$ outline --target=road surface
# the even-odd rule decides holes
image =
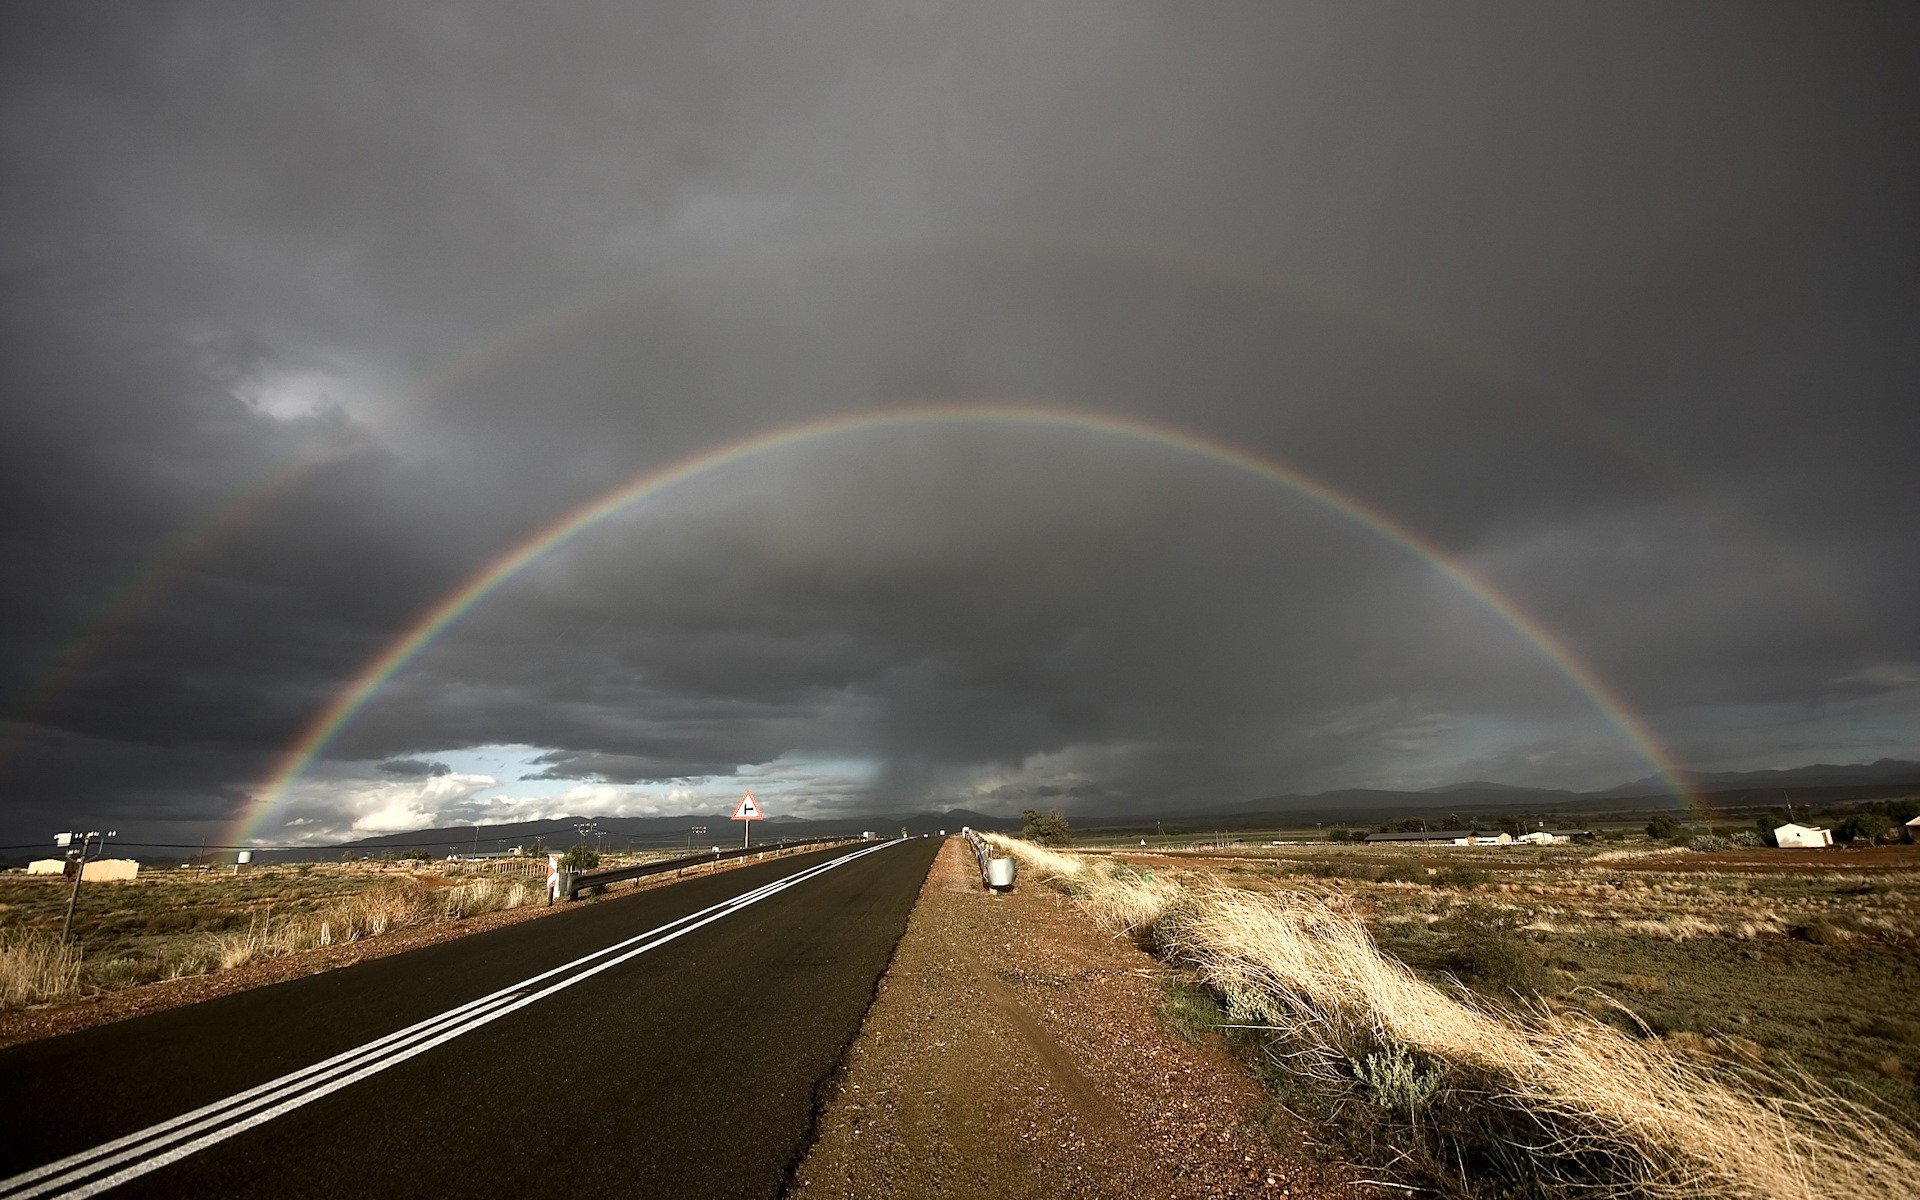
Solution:
[[[940,842],[933,838],[822,850],[741,868],[281,984],[0,1051],[0,1200],[34,1197],[255,1196],[766,1196],[776,1194],[805,1146],[818,1086],[855,1033]]]

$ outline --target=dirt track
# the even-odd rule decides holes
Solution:
[[[1218,1045],[1195,1046],[1180,1039],[1154,1013],[1161,996],[1161,968],[1139,950],[1098,931],[1060,896],[1024,881],[1011,896],[991,896],[981,889],[962,842],[944,846],[821,1117],[816,1141],[796,1174],[796,1197],[1097,1197],[1342,1196],[1363,1194],[1280,1118],[1269,1116],[1260,1090]],[[1276,1153],[1275,1144],[1301,1146],[1297,1158]]]

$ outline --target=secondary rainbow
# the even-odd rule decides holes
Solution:
[[[245,844],[297,779],[384,684],[426,646],[484,598],[530,564],[619,511],[705,473],[789,447],[865,431],[917,426],[960,425],[1013,425],[1079,431],[1175,449],[1272,481],[1348,518],[1427,563],[1497,615],[1574,685],[1682,800],[1698,803],[1656,735],[1569,645],[1438,546],[1394,518],[1283,463],[1203,435],[1131,417],[997,401],[941,403],[836,416],[778,428],[713,448],[637,477],[576,508],[515,545],[434,604],[354,676],[278,760],[226,837],[229,844]]]
[[[1682,476],[1581,404],[1474,347],[1299,280],[1260,274],[1237,265],[1154,246],[1110,241],[1079,232],[1008,229],[971,232],[946,228],[789,242],[660,268],[634,282],[584,298],[483,339],[404,390],[402,398],[415,399],[450,390],[573,330],[702,285],[756,278],[784,268],[913,254],[950,252],[984,256],[1120,264],[1274,299],[1363,327],[1493,386],[1495,396],[1547,413],[1664,486],[1682,486]],[[21,729],[72,683],[142,613],[248,527],[257,516],[314,470],[316,463],[303,460],[272,474],[157,548],[138,572],[49,659],[46,669],[8,706],[6,723]],[[8,749],[0,733],[0,758]]]

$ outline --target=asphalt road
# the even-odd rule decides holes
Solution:
[[[721,873],[341,969],[0,1052],[0,1200],[107,1193],[113,1196],[767,1196],[777,1194],[807,1141],[815,1094],[857,1029],[939,844],[932,838],[819,851]]]

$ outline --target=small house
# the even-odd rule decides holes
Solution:
[[[66,872],[67,860],[58,858],[49,858],[30,861],[26,872],[31,875],[60,875]]]
[[[1813,827],[1789,823],[1775,828],[1773,832],[1777,845],[1781,848],[1816,848],[1833,846],[1832,831],[1823,827]]]
[[[137,860],[125,859],[95,859],[85,863],[83,873],[83,882],[131,881],[136,877],[139,866]]]

